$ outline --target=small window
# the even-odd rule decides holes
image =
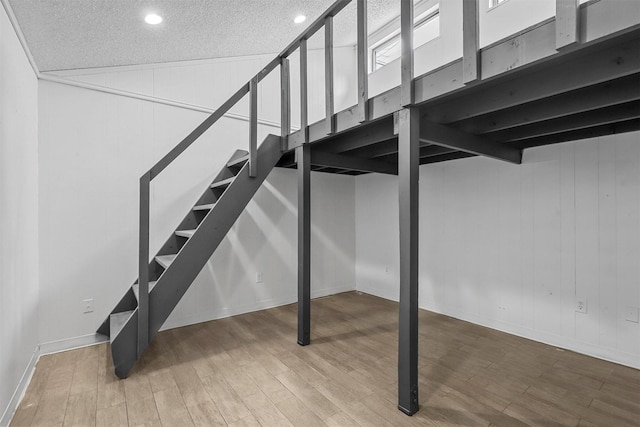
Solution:
[[[414,25],[414,48],[418,47],[439,36],[440,31],[439,16],[439,7],[435,6],[417,18]],[[399,32],[395,32],[391,37],[371,49],[372,57],[371,70],[375,71],[400,57],[401,37]]]

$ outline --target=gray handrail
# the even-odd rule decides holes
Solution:
[[[277,56],[253,77],[235,92],[232,96],[179,143],[157,162],[153,167],[140,178],[140,213],[139,248],[138,305],[138,358],[148,345],[149,333],[149,303],[148,299],[149,267],[150,182],[157,176],[246,95],[250,94],[249,120],[250,124],[249,159],[250,176],[257,176],[257,84],[272,72],[276,67],[281,66],[282,102],[282,135],[283,139],[282,150],[286,150],[286,139],[290,132],[290,98],[288,57],[302,45],[306,45],[306,40],[328,23],[332,25],[332,18],[351,2],[351,0],[338,0],[330,7]],[[366,8],[366,0],[357,0],[359,9]],[[301,53],[301,60],[306,61],[306,48]],[[333,111],[333,106],[329,106],[327,111]],[[330,124],[334,117],[327,117]],[[331,48],[330,43],[326,48]],[[307,101],[303,99],[305,106]],[[305,121],[304,127],[308,126]]]

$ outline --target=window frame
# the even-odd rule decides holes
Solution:
[[[392,44],[399,43],[401,38],[400,30],[393,31],[393,33],[370,48],[371,58],[369,66],[370,66],[371,73],[378,71],[387,64],[377,66],[376,55],[376,51],[380,49],[385,48]],[[413,31],[414,31],[427,24],[440,15],[440,5],[438,4],[432,12],[427,11],[424,16],[420,17],[414,21]],[[414,46],[415,50],[418,46]]]

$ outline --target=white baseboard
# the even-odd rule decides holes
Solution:
[[[8,405],[5,409],[4,412],[0,418],[0,427],[9,426],[10,422],[18,407],[20,402],[23,398],[34,371],[35,367],[40,355],[39,350],[39,346],[36,347],[27,366],[24,371],[22,376],[10,400]]]
[[[39,355],[43,355],[56,353],[98,344],[108,341],[108,337],[98,334],[90,334],[81,336],[55,341],[43,343],[39,345]]]

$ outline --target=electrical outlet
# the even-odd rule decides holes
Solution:
[[[90,313],[94,311],[94,300],[92,299],[84,299],[86,300],[82,300],[83,306],[83,313]]]
[[[261,272],[257,272],[256,275],[256,283],[263,283],[263,273]]]
[[[586,314],[587,312],[587,299],[577,297],[576,299],[575,310],[577,312]]]
[[[639,307],[630,306],[626,306],[625,309],[625,320],[631,322],[635,323],[639,323]]]

